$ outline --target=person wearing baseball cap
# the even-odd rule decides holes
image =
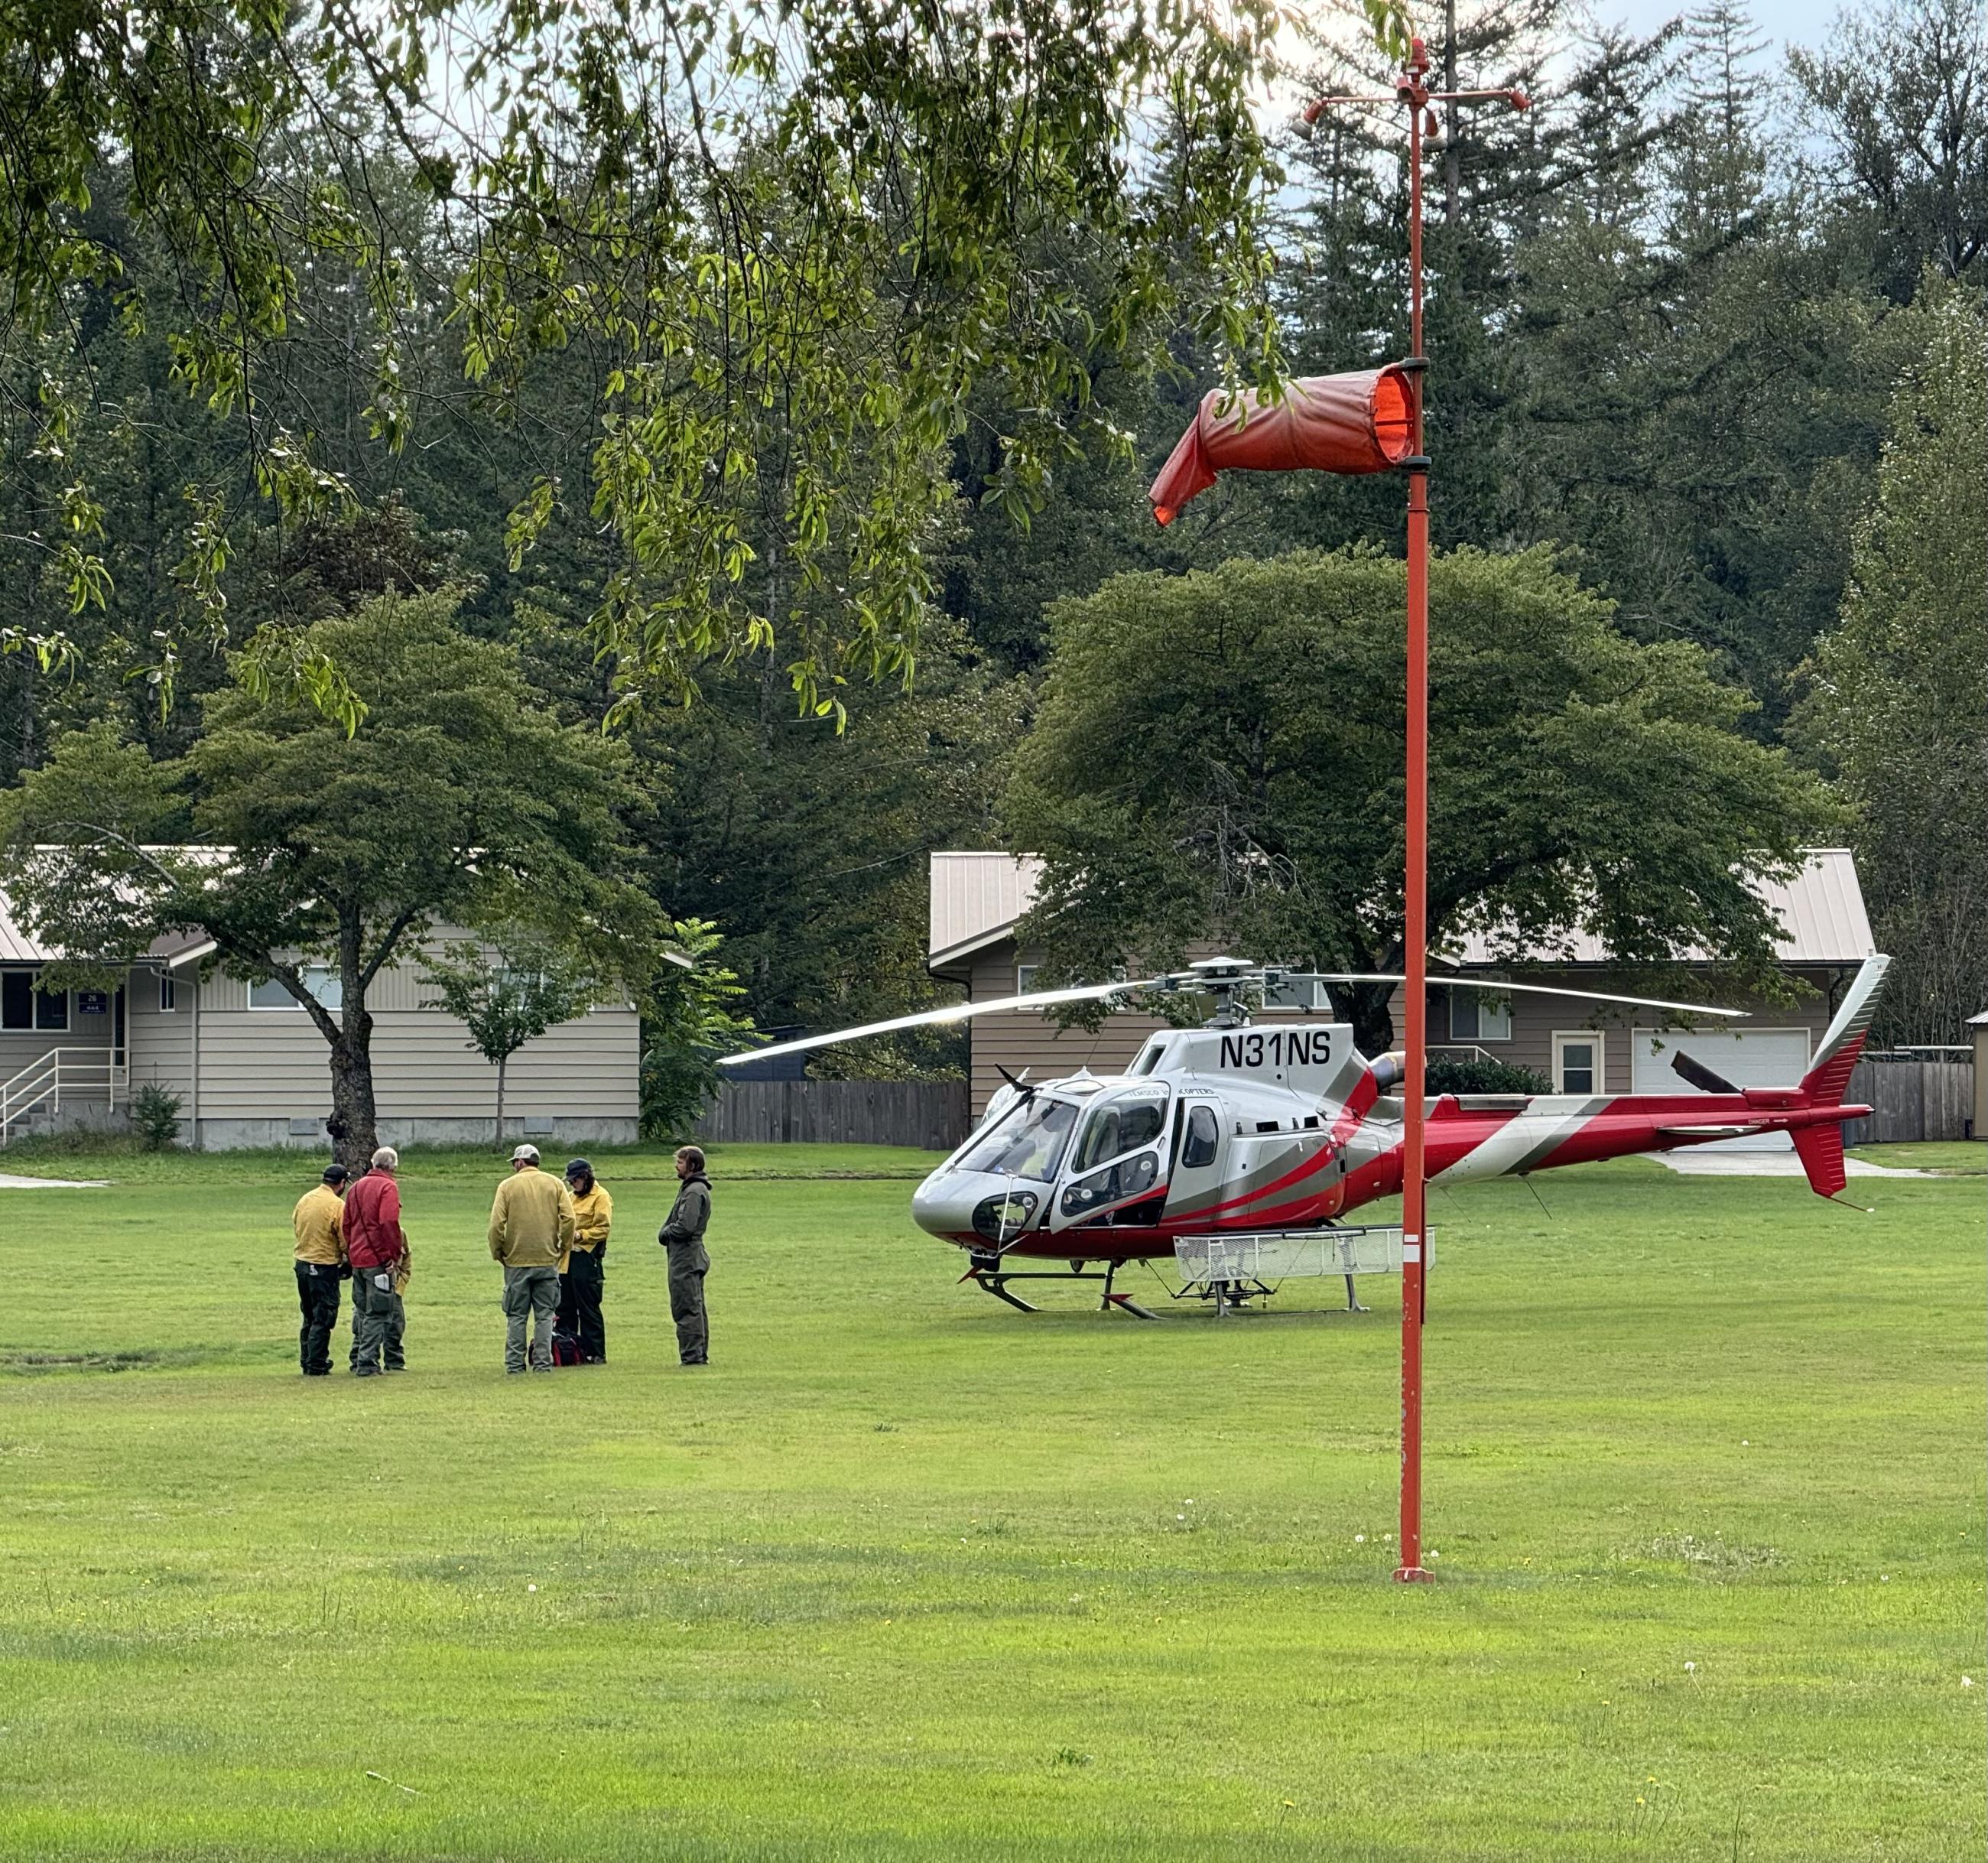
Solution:
[[[604,1261],[612,1221],[612,1199],[597,1179],[590,1161],[579,1157],[568,1162],[563,1175],[573,1199],[575,1228],[571,1248],[560,1265],[561,1296],[558,1322],[560,1332],[571,1336],[583,1364],[607,1362],[602,1301],[604,1283]]]
[[[404,1371],[405,1310],[400,1289],[404,1283],[407,1253],[397,1175],[399,1160],[396,1149],[382,1145],[372,1154],[370,1168],[351,1185],[346,1195],[343,1236],[352,1271],[353,1323],[350,1365],[353,1376],[365,1377]]]
[[[530,1321],[529,1369],[549,1373],[553,1368],[553,1336],[560,1295],[558,1264],[573,1244],[575,1226],[573,1201],[564,1183],[540,1170],[538,1149],[521,1143],[512,1154],[511,1175],[499,1185],[487,1232],[490,1254],[504,1271],[502,1307],[507,1319],[505,1362],[506,1373],[522,1374],[527,1368],[527,1322]]]
[[[348,1273],[343,1229],[343,1190],[349,1174],[344,1166],[334,1163],[325,1167],[320,1182],[306,1192],[293,1209],[294,1266],[300,1311],[299,1355],[302,1374],[307,1377],[329,1376],[332,1366],[329,1343],[339,1318],[340,1280]]]

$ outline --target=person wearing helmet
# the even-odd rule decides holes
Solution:
[[[338,1321],[340,1279],[349,1273],[343,1229],[343,1190],[349,1174],[345,1166],[334,1163],[325,1168],[320,1182],[305,1193],[293,1209],[294,1265],[302,1320],[299,1334],[300,1369],[306,1377],[328,1376],[332,1368],[330,1342]]]
[[[574,1232],[573,1202],[563,1183],[541,1171],[537,1148],[521,1143],[512,1154],[512,1175],[499,1185],[493,1203],[487,1236],[490,1254],[504,1269],[502,1308],[506,1317],[505,1370],[509,1374],[522,1374],[527,1368],[527,1324],[530,1323],[529,1369],[536,1372],[553,1370],[553,1335],[560,1291],[557,1265],[573,1243]]]
[[[581,1363],[606,1363],[604,1322],[602,1310],[605,1258],[612,1219],[612,1199],[595,1177],[590,1162],[583,1158],[570,1160],[563,1175],[573,1202],[574,1230],[571,1246],[560,1263],[560,1296],[558,1330],[575,1340]]]

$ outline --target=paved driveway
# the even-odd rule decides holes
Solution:
[[[1787,1151],[1686,1151],[1643,1154],[1681,1175],[1758,1177],[1804,1177],[1800,1159],[1790,1150]],[[1846,1173],[1850,1177],[1919,1178],[1940,1175],[1914,1169],[1881,1165],[1854,1158],[1845,1158]]]

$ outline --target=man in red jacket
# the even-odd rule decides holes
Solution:
[[[404,1371],[404,1307],[397,1287],[397,1271],[407,1256],[407,1243],[401,1224],[401,1203],[396,1178],[397,1153],[384,1146],[373,1154],[370,1169],[347,1192],[343,1226],[352,1276],[353,1320],[353,1374],[363,1377]]]

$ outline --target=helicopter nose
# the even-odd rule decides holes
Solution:
[[[1015,1180],[1002,1175],[952,1171],[935,1173],[921,1185],[911,1199],[913,1219],[929,1233],[954,1239],[976,1236],[990,1240],[1018,1235],[1035,1217],[1048,1187],[1040,1184],[1018,1185]]]
[[[913,1195],[911,1212],[914,1221],[924,1230],[935,1236],[952,1236],[971,1230],[976,1179],[959,1172],[938,1172],[925,1180]]]

